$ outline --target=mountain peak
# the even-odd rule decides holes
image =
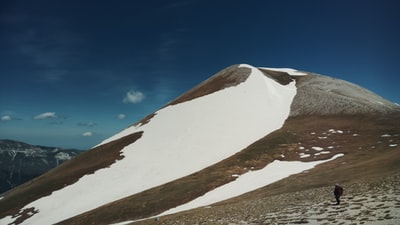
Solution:
[[[291,78],[297,76],[303,76],[308,74],[294,69],[288,68],[258,68],[248,64],[235,64],[224,69],[220,71],[203,82],[193,88],[170,103],[172,105],[176,104],[209,94],[211,94],[217,91],[237,85],[245,81],[251,74],[253,70],[261,71],[264,75],[270,78],[283,85],[287,85],[295,79]]]
[[[245,64],[231,66],[219,72],[136,124],[105,140],[94,148],[53,170],[31,183],[21,187],[0,199],[0,212],[1,222],[11,223],[16,220],[22,220],[26,224],[51,224],[55,223],[72,224],[86,224],[111,223],[153,216],[196,199],[220,187],[234,186],[242,189],[244,183],[234,183],[242,176],[257,176],[259,169],[273,176],[281,171],[290,171],[285,176],[302,172],[295,164],[288,163],[284,168],[269,170],[269,165],[274,166],[283,162],[298,161],[312,165],[327,163],[350,167],[353,171],[363,171],[367,155],[372,152],[376,155],[389,152],[384,158],[394,160],[389,150],[398,148],[400,128],[391,121],[398,121],[399,107],[365,89],[345,81],[294,69],[255,67]],[[53,208],[53,202],[63,202],[63,208]],[[301,178],[317,183],[304,172]],[[262,176],[252,178],[247,181],[267,179]],[[393,117],[383,116],[382,112],[393,113]],[[245,191],[251,191],[254,186],[250,184]],[[213,199],[207,199],[206,204],[212,204]],[[316,167],[313,173],[321,174]],[[388,166],[385,170],[394,169]],[[353,163],[357,169],[352,169]]]
[[[366,114],[371,113],[379,114],[382,113],[389,113],[400,110],[399,106],[385,99],[366,89],[347,81],[309,72],[305,72],[290,68],[279,68],[257,67],[247,64],[236,64],[222,70],[171,102],[169,105],[177,104],[210,94],[239,84],[243,82],[251,75],[253,70],[262,72],[267,77],[277,82],[282,85],[287,85],[295,80],[297,89],[297,93],[292,103],[290,116],[309,115]]]

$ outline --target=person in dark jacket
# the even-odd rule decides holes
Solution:
[[[340,203],[340,198],[343,193],[343,189],[340,185],[336,184],[335,183],[334,194],[336,201],[336,205],[339,205]]]

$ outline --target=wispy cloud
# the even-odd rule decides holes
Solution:
[[[97,125],[97,123],[93,122],[80,122],[79,121],[78,126],[87,127],[93,127]]]
[[[11,121],[12,119],[12,117],[8,115],[3,115],[5,116],[2,116],[0,120],[3,121]]]
[[[52,125],[63,125],[64,123],[64,121],[60,120],[56,120],[58,121],[53,121],[48,124]]]
[[[172,33],[166,33],[161,35],[161,38],[159,46],[157,50],[158,51],[158,55],[160,58],[161,59],[168,59],[173,58],[172,52],[176,47],[177,46],[179,41],[175,34],[175,33],[170,32]]]
[[[165,103],[172,100],[177,97],[178,97],[179,94],[183,93],[186,89],[182,87],[181,81],[174,78],[162,76],[158,76],[155,78],[154,85],[154,89],[152,90],[152,94],[156,99],[158,101]]]
[[[23,38],[19,37],[14,42],[17,46],[19,51],[30,58],[32,62],[38,65],[43,66],[46,68],[57,68],[64,64],[65,61],[69,61],[73,59],[71,59],[72,49],[74,49],[76,44],[75,43],[76,38],[71,34],[67,31],[59,30],[59,28],[51,28],[47,29],[42,27],[38,28],[36,27],[29,30],[22,31],[19,35],[24,34]]]
[[[90,137],[94,135],[94,133],[89,131],[90,132],[86,132],[81,135],[85,137]]]
[[[133,90],[129,90],[126,94],[126,95],[123,100],[123,103],[132,103],[134,104],[139,103],[144,100],[145,96],[142,92]]]
[[[50,17],[33,13],[25,15],[19,12],[10,13],[4,15],[5,27],[13,27],[12,32],[8,32],[5,38],[12,47],[19,53],[29,59],[31,63],[39,66],[43,69],[40,74],[39,81],[55,82],[62,80],[66,75],[68,71],[66,71],[67,66],[74,65],[80,62],[80,56],[84,54],[76,54],[84,40],[78,33],[72,32],[69,28],[68,21],[60,19],[59,17]]]
[[[44,112],[46,113],[42,113],[35,116],[34,119],[39,120],[49,119],[53,119],[57,118],[57,116],[55,112]]]
[[[169,62],[172,60],[176,60],[179,52],[185,49],[187,46],[185,43],[185,37],[187,33],[188,29],[184,28],[176,28],[160,34],[158,47],[156,48],[156,52],[158,59],[165,62]]]
[[[49,69],[40,74],[39,82],[46,82],[50,83],[55,82],[62,81],[64,78],[68,73],[69,72],[65,70],[53,69]]]
[[[124,114],[120,114],[116,117],[121,120],[126,118],[126,115]]]

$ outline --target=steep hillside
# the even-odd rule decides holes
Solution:
[[[383,175],[392,176],[399,170],[400,118],[400,108],[363,88],[341,80],[291,69],[258,68],[247,65],[235,65],[223,70],[137,123],[105,140],[94,148],[40,177],[30,184],[22,185],[0,199],[0,223],[33,224],[53,223],[64,224],[107,224],[121,222],[127,223],[149,217],[178,218],[167,214],[195,207],[208,206],[224,199],[223,207],[235,207],[248,200],[328,186],[335,182],[346,183],[364,180],[368,182]],[[197,214],[183,213],[194,218],[186,218],[189,224],[195,223]],[[52,207],[53,202],[63,202],[63,208]],[[169,224],[179,223],[173,218]]]
[[[313,151],[311,146],[318,146],[333,152],[343,152],[345,156],[303,172],[289,177],[252,192],[213,205],[175,214],[124,224],[136,224],[141,225],[158,223],[163,224],[244,224],[248,225],[269,224],[331,224],[336,223],[353,224],[398,224],[400,220],[400,191],[398,187],[400,175],[400,127],[398,123],[400,116],[396,114],[378,118],[358,116],[325,116],[313,118],[303,117],[296,117],[288,119],[283,127],[279,130],[255,143],[247,149],[248,153],[263,149],[265,151],[271,150],[277,152],[276,157],[282,157],[279,153],[283,152],[286,159],[290,155],[298,160],[307,160],[324,155],[317,151]],[[345,189],[341,206],[334,206],[333,185],[336,183],[340,183]]]
[[[107,205],[72,219],[60,224],[68,224],[101,223],[108,218],[108,214],[115,215],[122,221],[154,216],[169,208],[180,205],[212,190],[216,187],[236,179],[232,174],[244,174],[250,170],[259,170],[274,160],[295,161],[311,161],[327,159],[338,153],[343,153],[344,156],[330,162],[318,166],[303,173],[298,174],[269,185],[262,189],[224,203],[223,210],[228,210],[231,203],[238,211],[242,201],[256,201],[260,198],[268,198],[276,195],[296,192],[315,188],[332,186],[335,182],[348,184],[360,182],[368,183],[382,177],[395,175],[400,169],[400,156],[399,152],[400,136],[400,126],[392,121],[400,119],[399,115],[392,115],[377,119],[373,117],[348,115],[350,116],[295,117],[288,119],[283,127],[249,146],[239,153],[217,164],[191,175],[164,185]],[[195,210],[192,218],[188,216],[192,213],[183,213],[186,223],[193,224],[198,222]],[[175,224],[181,221],[182,217],[178,216],[170,216],[175,219],[168,223],[163,220],[163,224]],[[217,224],[227,224],[231,216],[225,211],[224,213],[225,223],[214,223]],[[154,223],[154,218],[148,220]],[[256,179],[263,179],[263,176]],[[246,218],[245,214],[242,219]]]

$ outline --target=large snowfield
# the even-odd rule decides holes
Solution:
[[[240,66],[252,68],[251,74],[247,80],[236,86],[228,88],[182,103],[166,107],[158,111],[149,123],[130,127],[103,142],[102,144],[112,141],[133,133],[143,131],[143,136],[135,142],[125,147],[122,151],[125,157],[108,168],[101,169],[92,174],[84,176],[75,183],[26,205],[24,209],[33,207],[40,212],[25,220],[23,224],[53,224],[96,208],[107,203],[120,199],[163,184],[193,173],[216,163],[240,151],[252,143],[281,127],[289,114],[292,101],[296,93],[296,86],[294,81],[287,85],[282,85],[265,76],[256,68],[246,65]],[[275,161],[262,170],[249,172],[239,177],[235,181],[221,187],[187,204],[163,213],[167,214],[206,205],[253,190],[288,176],[311,168],[326,161],[320,161],[309,163]],[[14,220],[9,216],[0,220],[0,224],[9,224]],[[299,75],[295,70],[283,70]],[[229,196],[224,194],[232,192]]]

